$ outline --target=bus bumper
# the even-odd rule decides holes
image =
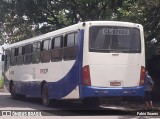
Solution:
[[[144,95],[144,88],[143,86],[129,87],[124,87],[108,88],[95,87],[89,86],[81,86],[80,94],[81,98],[94,97],[124,97],[122,96],[126,97],[130,96],[139,97],[143,97]]]

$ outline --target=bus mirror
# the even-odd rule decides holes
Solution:
[[[1,60],[2,61],[4,61],[5,57],[5,55],[2,55]]]

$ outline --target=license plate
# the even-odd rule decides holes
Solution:
[[[121,86],[121,82],[117,81],[112,81],[114,82],[110,82],[110,86]]]

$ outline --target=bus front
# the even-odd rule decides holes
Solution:
[[[131,96],[138,97],[144,95],[144,88],[143,88],[145,68],[145,60],[144,41],[143,28],[141,25],[132,23],[124,22],[116,22],[112,21],[108,22],[93,22],[87,22],[85,27],[86,27],[84,34],[83,53],[82,79],[81,90],[81,98],[98,97],[126,97]]]

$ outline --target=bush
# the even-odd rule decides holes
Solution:
[[[1,90],[4,86],[4,79],[1,75],[0,80],[0,88]]]

